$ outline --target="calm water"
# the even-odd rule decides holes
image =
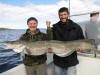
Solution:
[[[12,68],[17,66],[18,65],[23,63],[21,59],[20,58],[20,54],[16,53],[12,50],[8,49],[10,50],[4,50],[0,49],[0,73],[3,72],[4,72]],[[14,41],[19,39],[21,35],[25,33],[26,30],[6,30],[4,31],[0,31],[0,42],[5,41]],[[42,32],[45,32],[45,29],[41,29]],[[0,46],[2,46],[1,44]]]

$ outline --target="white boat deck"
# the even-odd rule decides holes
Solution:
[[[82,56],[78,56],[79,62],[79,64],[77,66],[77,75],[99,75],[100,73],[100,59],[98,58],[88,57]],[[0,74],[1,75],[26,75],[25,68],[24,64],[22,64],[18,66],[5,72]],[[50,66],[50,61],[51,63],[52,61],[52,54],[47,55],[51,58],[48,58],[47,62],[48,60],[47,64]],[[48,75],[52,75],[49,73],[53,72],[49,69],[51,68],[52,69],[52,67],[50,67],[49,68],[47,72],[48,72]]]

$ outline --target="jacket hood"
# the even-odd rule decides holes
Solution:
[[[65,22],[60,21],[53,25],[55,29],[57,27],[64,28],[68,29],[68,30],[76,28],[78,25],[74,22],[72,20],[68,19],[68,21],[64,23]]]
[[[30,29],[27,29],[26,32],[26,34],[28,34],[32,35]],[[40,34],[40,30],[38,29],[36,29],[36,31],[34,35],[38,34],[39,32]]]

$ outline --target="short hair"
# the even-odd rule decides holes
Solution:
[[[92,12],[94,13],[90,13],[90,17],[94,16],[95,15],[100,13],[98,12]]]
[[[63,7],[59,9],[58,13],[65,12],[67,12],[69,15],[69,11],[68,8],[64,7]]]
[[[30,17],[29,19],[28,17],[27,23],[27,25],[29,21],[34,20],[38,23],[38,20],[34,17]]]

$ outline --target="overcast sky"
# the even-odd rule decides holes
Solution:
[[[45,20],[46,22],[46,20],[50,20],[51,22],[51,24],[53,24],[59,21],[58,14],[58,12],[59,8],[64,7],[69,7],[69,1],[67,0],[0,0],[0,27],[10,28],[17,29],[23,29],[27,28],[27,23],[26,23],[28,18],[31,17],[35,17],[37,18],[39,22],[38,27],[41,28],[46,28]],[[74,14],[78,14],[88,12],[96,11],[100,11],[100,4],[99,0],[71,0],[71,15]],[[75,22],[76,21],[80,22],[88,19],[90,18],[86,18],[89,16],[85,16],[80,18],[78,17],[74,17],[72,18]]]

